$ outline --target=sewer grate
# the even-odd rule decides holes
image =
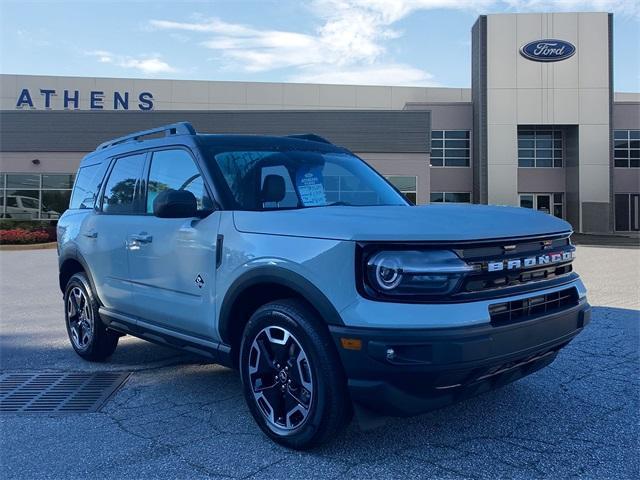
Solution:
[[[107,400],[113,395],[129,376],[130,372],[88,372],[58,373],[48,372],[46,373],[13,373],[0,375],[0,412],[5,413],[82,413],[98,411]]]

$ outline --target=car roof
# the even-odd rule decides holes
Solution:
[[[345,148],[334,145],[323,137],[311,133],[295,134],[283,136],[248,134],[219,134],[197,133],[191,124],[187,122],[180,122],[148,130],[136,132],[104,142],[82,159],[80,167],[96,164],[114,156],[131,153],[137,151],[171,145],[179,145],[198,146],[223,150],[227,148],[237,150],[243,148],[277,150],[281,149],[292,150],[298,149],[325,152],[347,152]]]
[[[226,148],[231,148],[236,149],[241,148],[260,149],[294,149],[323,151],[345,151],[345,149],[335,145],[313,134],[307,134],[283,136],[248,134],[197,134],[197,140],[202,146],[211,147],[222,150]]]

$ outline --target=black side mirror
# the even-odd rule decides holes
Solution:
[[[161,218],[189,218],[197,216],[197,201],[195,196],[192,192],[185,190],[166,189],[158,194],[153,203],[153,210],[154,216]]]

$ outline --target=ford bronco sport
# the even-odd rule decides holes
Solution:
[[[105,142],[81,161],[69,207],[58,222],[59,283],[64,295],[66,325],[72,346],[86,360],[103,361],[115,351],[120,336],[127,334],[204,355],[210,361],[239,369],[248,407],[261,429],[274,440],[292,448],[307,448],[331,437],[348,423],[354,407],[394,415],[411,415],[446,405],[523,377],[551,363],[591,319],[584,285],[571,267],[574,254],[569,223],[547,214],[519,208],[473,205],[412,206],[394,187],[354,154],[315,135],[269,136],[197,134],[189,123],[178,123]]]

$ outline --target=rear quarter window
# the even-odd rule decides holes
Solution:
[[[77,174],[73,189],[69,208],[74,209],[93,209],[105,174],[108,161],[103,161],[102,163],[81,167]]]

